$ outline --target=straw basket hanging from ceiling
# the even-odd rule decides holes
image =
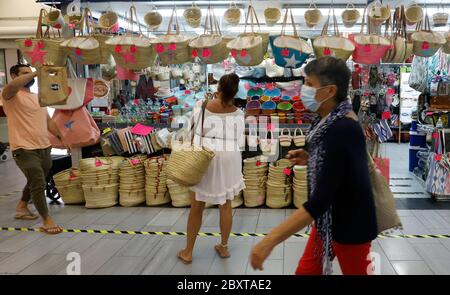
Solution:
[[[345,10],[343,11],[341,16],[345,27],[350,28],[354,26],[356,24],[360,17],[360,13],[359,12],[355,7],[353,3],[348,3]],[[351,9],[349,8],[351,5]]]
[[[307,26],[311,28],[315,26],[320,22],[322,18],[322,14],[321,12],[317,7],[315,3],[311,2],[308,9],[305,13],[304,16]]]
[[[183,14],[184,18],[188,25],[192,27],[193,28],[197,28],[200,26],[201,22],[202,13],[200,8],[194,3],[193,2],[191,7],[186,9]]]
[[[433,13],[433,23],[434,27],[439,27],[446,26],[448,21],[449,16],[448,12],[446,12],[442,2],[441,3],[438,7],[438,13],[437,11],[434,15]]]
[[[410,25],[414,25],[422,21],[423,19],[423,11],[422,7],[418,5],[419,4],[413,2],[410,6],[406,8],[405,12],[405,16],[407,24]]]
[[[380,1],[377,0],[376,2],[372,4],[369,10],[368,15],[371,22],[373,24],[376,26],[380,25],[390,18],[390,7],[388,3],[385,7],[382,5]],[[362,17],[365,17],[365,13],[364,16]]]
[[[144,17],[144,21],[148,27],[152,30],[157,30],[161,24],[162,22],[162,15],[157,11],[156,6],[153,5],[151,11],[147,13]]]
[[[240,10],[234,2],[233,1],[230,5],[230,7],[225,11],[224,16],[224,20],[229,24],[234,26],[239,25],[241,16],[241,12]]]
[[[418,24],[416,32],[415,32],[410,36],[413,41],[413,53],[417,56],[426,57],[430,57],[434,55],[446,42],[444,36],[437,32],[432,32],[430,26],[428,15],[425,15],[425,21],[423,26],[422,22]]]
[[[281,13],[279,8],[273,7],[269,7],[264,10],[264,14],[265,20],[267,26],[273,26],[279,21],[281,17]]]

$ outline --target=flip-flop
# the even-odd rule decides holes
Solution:
[[[55,227],[43,228],[45,227],[40,227],[40,231],[45,233],[47,234],[54,235],[59,234],[63,232],[63,230],[62,228],[58,226],[53,226]]]
[[[30,212],[16,212],[15,219],[20,220],[34,220],[38,219],[38,216],[33,214]]]
[[[226,259],[224,258],[229,258],[230,256],[230,254],[226,255],[222,255],[221,250],[220,252],[220,247],[223,247],[220,245],[215,245],[215,247],[214,248],[217,253],[221,258]]]
[[[191,264],[192,263],[192,259],[191,261],[184,259],[181,255],[181,254],[183,251],[183,250],[177,253],[177,255],[178,259],[182,261],[183,263],[187,265],[187,264]]]

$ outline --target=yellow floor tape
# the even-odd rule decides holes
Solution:
[[[117,230],[109,230],[87,229],[64,229],[64,233],[79,233],[98,234],[133,235],[147,235],[170,236],[185,236],[187,232],[165,232],[143,231]],[[388,234],[378,235],[379,238],[414,239],[446,239],[450,238],[450,235],[404,235]],[[39,232],[42,231],[38,228],[23,228],[5,227],[1,227],[0,231],[9,231],[32,232]],[[230,235],[233,237],[263,237],[267,235],[266,233],[231,233]],[[208,233],[200,232],[198,235],[202,237],[210,237],[208,236],[220,237],[220,233]],[[294,237],[304,238],[308,238],[310,234],[295,234]]]

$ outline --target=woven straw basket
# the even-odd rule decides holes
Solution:
[[[240,192],[232,201],[231,204],[232,208],[236,208],[242,206],[244,204],[244,200],[242,194],[244,193]]]
[[[263,161],[262,161],[260,157],[256,157],[250,158],[244,160],[244,165],[243,171],[246,188],[243,191],[244,202],[246,207],[257,207],[262,205],[265,203],[267,174],[268,168],[268,163]]]
[[[149,206],[156,206],[168,203],[171,201],[167,186],[167,156],[157,157],[151,158],[145,161],[144,164],[146,172],[146,179],[145,188],[146,204]]]
[[[85,203],[85,199],[81,183],[77,183],[79,184],[75,184],[63,186],[56,186],[57,189],[65,205],[74,204],[83,204]]]
[[[424,15],[423,14],[423,10],[421,6],[420,6],[416,3],[413,4],[406,8],[405,12],[405,16],[407,24],[410,25],[414,25],[422,21]]]
[[[87,186],[83,185],[83,189],[86,201],[85,208],[103,208],[115,206],[118,202],[119,197],[118,194],[119,184],[110,184],[112,185],[96,186]]]
[[[178,18],[176,14],[176,9],[173,9],[171,19],[170,19],[166,35],[162,35],[151,41],[155,48],[160,60],[162,65],[177,64],[182,64],[190,61],[191,59],[190,51],[189,46],[190,38],[184,35],[180,35]],[[175,18],[176,30],[175,34],[172,31],[172,26]]]
[[[99,19],[98,23],[98,27],[105,30],[115,33],[119,30],[118,15],[114,12],[110,11],[102,14]]]
[[[325,56],[332,56],[341,59],[345,61],[354,53],[355,47],[353,43],[348,39],[340,36],[336,23],[336,18],[334,15],[334,11],[333,9],[334,29],[334,35],[329,37],[328,32],[329,18],[325,23],[322,32],[321,36],[313,40],[313,47],[316,58],[319,58]]]
[[[269,26],[273,26],[279,21],[281,17],[281,13],[279,9],[277,8],[267,8],[264,10],[264,14],[266,25]]]
[[[379,2],[374,5],[371,8],[368,13],[369,18],[373,24],[377,26],[380,25],[390,18],[391,14],[390,11],[390,7],[389,5],[385,6],[382,6]]]
[[[444,12],[438,12],[433,15],[433,21],[434,27],[439,27],[446,26],[448,21],[449,15],[448,13]]]
[[[422,27],[422,23],[419,24],[416,32],[412,33],[411,38],[413,41],[413,53],[417,56],[426,57],[430,57],[434,55],[446,42],[444,36],[437,32],[432,32],[430,26],[428,15],[425,15],[425,21],[424,30],[420,30]]]
[[[144,21],[148,27],[152,30],[157,30],[161,24],[162,22],[162,16],[157,10],[155,6],[152,6],[152,10],[145,15],[144,17]]]
[[[240,24],[241,12],[234,2],[230,4],[230,8],[227,9],[224,14],[224,20],[231,25],[235,26]]]
[[[343,11],[341,16],[342,16],[343,23],[345,27],[350,28],[354,26],[360,18],[360,14],[359,12],[352,3],[349,3],[344,11]],[[350,6],[352,6],[352,9],[349,9]]]
[[[80,183],[80,174],[81,174],[79,170],[75,168],[71,168],[60,172],[54,175],[53,179],[56,185],[63,186],[76,184]]]
[[[130,70],[141,70],[149,67],[154,64],[156,57],[156,53],[152,46],[151,40],[144,36],[141,30],[140,23],[137,18],[136,8],[131,5],[130,12],[130,24],[131,30],[124,35],[117,36],[113,37],[105,42],[109,51],[110,51],[113,56],[116,63],[121,67]],[[136,37],[133,33],[133,14],[136,18],[140,34]]]
[[[65,66],[67,61],[67,55],[65,51],[60,48],[60,44],[65,40],[59,35],[59,29],[57,38],[55,34],[55,31],[47,26],[46,32],[42,32],[43,21],[48,13],[45,9],[41,9],[40,12],[35,38],[18,39],[16,42],[26,61],[34,67],[39,67],[43,65]],[[34,56],[33,51],[37,51],[43,54],[42,60],[41,58],[31,58]],[[50,36],[50,29],[53,33],[53,37]]]
[[[307,26],[311,28],[315,26],[320,22],[322,18],[322,14],[320,10],[318,9],[317,8],[316,4],[312,3],[310,3],[309,9],[305,12],[304,16]]]
[[[145,202],[145,191],[146,190],[143,189],[139,190],[119,190],[119,202],[121,206],[126,207],[131,207],[136,206]]]
[[[307,170],[306,166],[294,166],[294,174],[293,195],[293,201],[294,205],[296,208],[300,208],[307,200]]]
[[[191,8],[189,8],[184,11],[183,15],[187,24],[193,28],[197,28],[200,26],[201,20],[202,15],[201,10],[195,3],[193,3]]]
[[[283,208],[289,206],[292,202],[292,193],[291,186],[289,185],[278,185],[272,184],[268,182],[267,185],[267,192],[266,205],[271,208],[277,208],[275,209]]]
[[[187,207],[191,205],[191,194],[188,187],[182,186],[171,180],[167,180],[167,184],[168,190],[169,191],[172,202],[172,206],[175,207]]]

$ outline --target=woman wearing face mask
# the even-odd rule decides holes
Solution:
[[[288,157],[294,165],[308,165],[308,201],[281,224],[275,228],[251,251],[251,264],[256,269],[262,269],[263,262],[270,254],[274,247],[313,222],[311,234],[303,255],[297,267],[296,274],[308,274],[313,275],[332,274],[332,260],[337,257],[343,274],[356,275],[370,274],[370,262],[367,258],[370,252],[371,243],[377,236],[377,228],[374,201],[371,189],[367,161],[365,138],[347,96],[349,82],[351,74],[344,61],[331,57],[323,57],[309,63],[305,68],[305,83],[301,91],[302,101],[306,108],[318,114],[319,118],[312,124],[307,139],[307,151],[302,149],[289,152]]]

